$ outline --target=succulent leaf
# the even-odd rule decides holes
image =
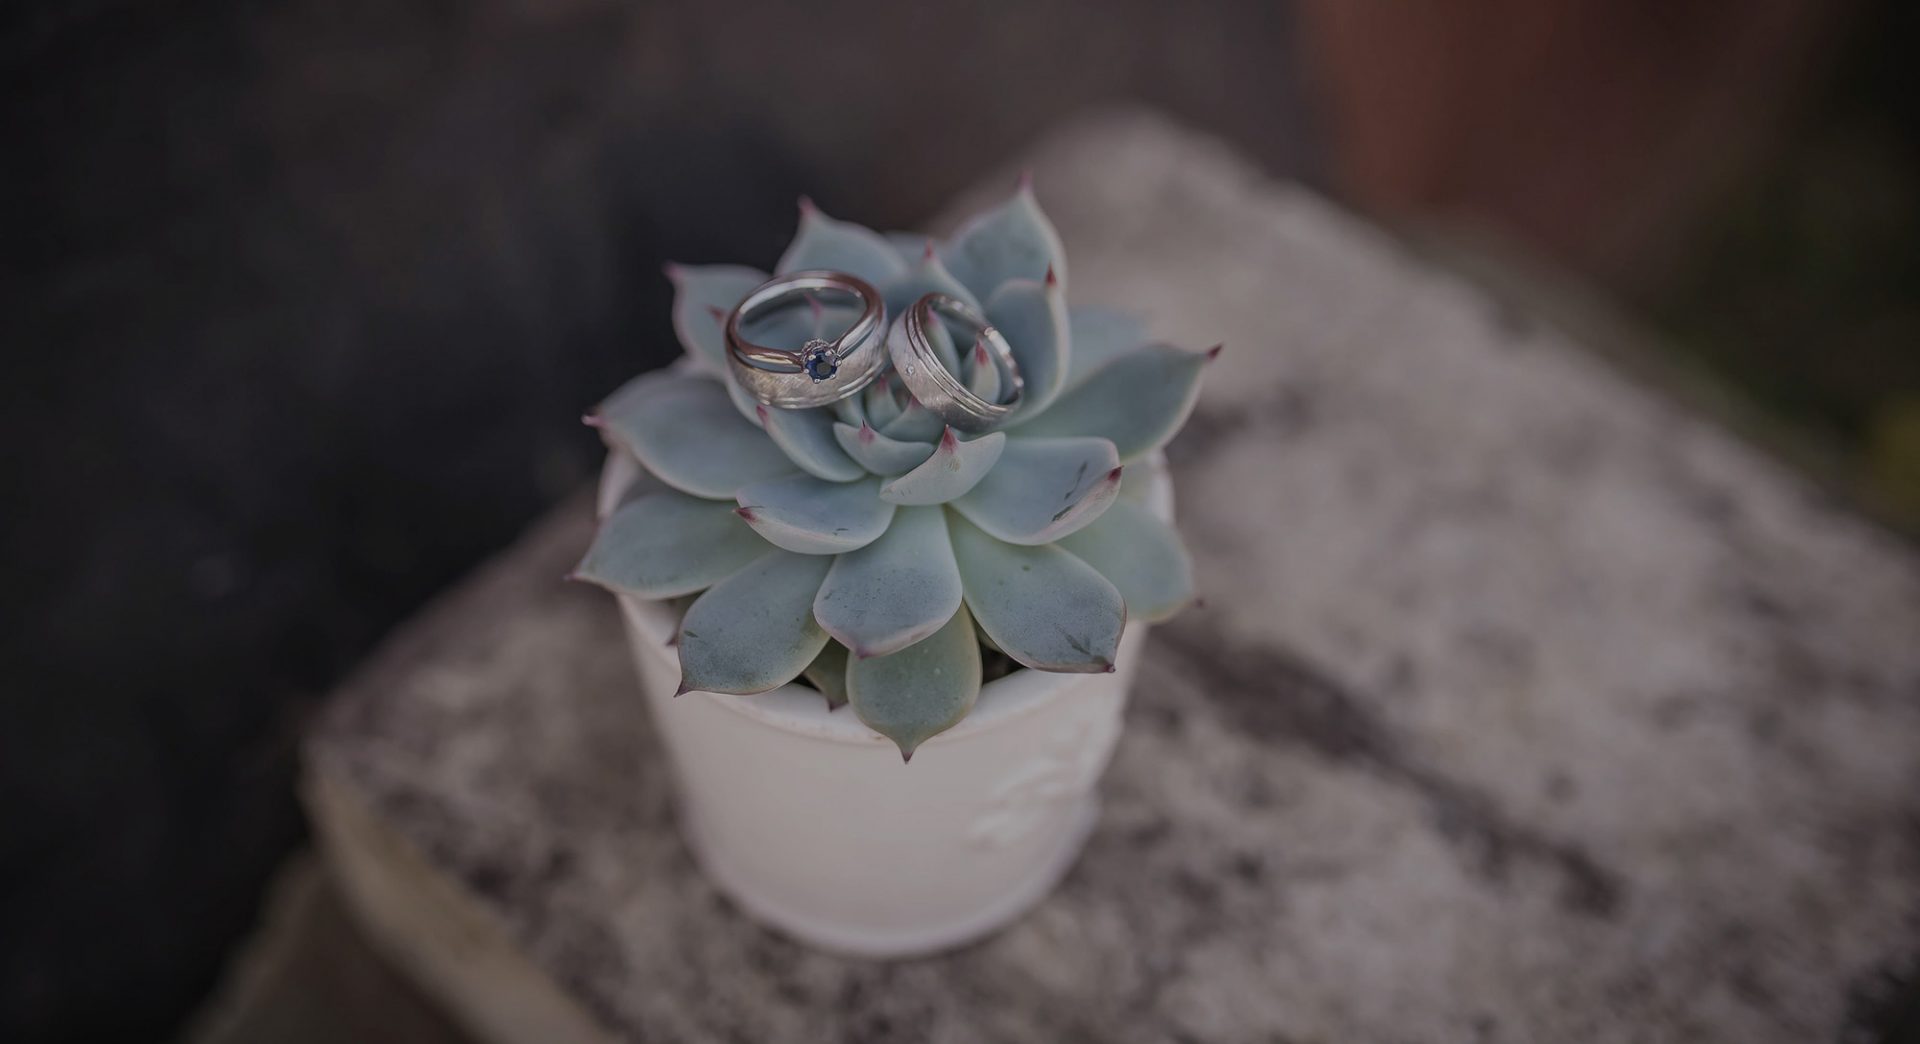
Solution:
[[[680,627],[678,646],[683,675],[681,691],[701,690],[718,693],[747,694],[768,691],[794,679],[818,656],[828,639],[811,614],[811,603],[832,563],[830,558],[773,550],[709,589],[688,608]]]
[[[882,486],[879,493],[883,500],[902,505],[930,505],[946,503],[968,493],[993,469],[1005,449],[1006,435],[994,432],[969,441],[960,441],[953,428],[947,427],[930,457],[913,469]]]
[[[881,237],[892,247],[905,264],[910,266],[923,256],[928,239],[925,233],[895,230],[881,233]]]
[[[908,273],[908,265],[882,236],[858,224],[829,217],[812,205],[803,202],[799,227],[795,238],[776,266],[777,275],[807,269],[824,269],[851,274],[872,284],[877,288],[899,279]]]
[[[929,244],[918,257],[912,260],[909,272],[902,278],[882,288],[889,316],[897,316],[926,293],[942,293],[955,297],[977,310],[980,304],[973,292],[948,270]]]
[[[1071,349],[1071,338],[1064,298],[1058,287],[1029,280],[1016,280],[1006,283],[988,299],[984,314],[1007,340],[1024,382],[1023,398],[1013,420],[1032,417],[1047,409],[1063,386]]]
[[[758,405],[757,416],[768,435],[793,463],[811,475],[834,482],[849,482],[860,478],[868,472],[843,450],[833,435],[834,418],[831,411],[816,408],[788,409]]]
[[[1175,531],[1144,508],[1122,496],[1093,524],[1062,539],[1058,545],[1093,567],[1120,591],[1131,617],[1152,623],[1167,619],[1192,602],[1194,591],[1192,564]]]
[[[630,497],[630,492],[641,480],[644,474],[637,461],[625,449],[609,449],[608,458],[602,471],[596,496],[595,513],[596,521],[603,521],[612,515],[615,510]]]
[[[728,401],[728,394],[717,380],[683,373],[654,372],[629,382],[603,403],[589,419],[609,440],[636,458],[647,471],[674,488],[693,495],[713,499],[730,499],[742,485],[794,471],[792,462],[757,428],[740,417]]]
[[[1003,388],[1001,372],[990,355],[984,343],[976,341],[965,357],[966,388],[982,400],[991,403],[999,403]]]
[[[969,493],[953,502],[953,507],[993,537],[1013,544],[1034,545],[1050,543],[1092,522],[1115,500],[1121,483],[1118,457],[1111,442],[1100,438],[1033,439],[1010,438],[993,469]]]
[[[1072,347],[1065,387],[1071,388],[1113,359],[1152,343],[1146,324],[1138,316],[1114,309],[1099,307],[1070,309],[1069,319]]]
[[[670,265],[666,272],[676,291],[672,315],[675,330],[683,349],[691,359],[709,374],[723,377],[727,371],[723,326],[725,316],[754,289],[770,278],[767,274],[746,266],[720,265]]]
[[[1122,594],[1090,565],[1056,546],[1023,547],[1002,542],[963,519],[949,515],[954,549],[961,573],[966,603],[981,627],[1006,654],[1023,665],[1047,671],[1091,673],[1111,670],[1127,615]]]
[[[1183,426],[1197,399],[1201,372],[1213,353],[1188,351],[1167,345],[1150,345],[1114,359],[1062,396],[1048,411],[1018,426],[1017,434],[1024,436],[1093,435],[1112,440],[1123,462],[1135,459],[1165,444]]]
[[[931,455],[933,447],[923,442],[907,442],[888,438],[865,424],[857,428],[845,423],[836,423],[833,428],[835,437],[845,453],[870,472],[884,476],[901,475],[912,470]]]
[[[808,555],[834,555],[864,547],[886,533],[896,505],[878,499],[879,479],[872,477],[856,482],[834,483],[801,473],[754,483],[739,488],[736,498],[740,506],[736,513],[769,542],[788,551]]]
[[[916,400],[908,399],[897,416],[880,428],[881,433],[897,440],[931,443],[940,436],[946,424],[937,416],[929,411]]]
[[[837,709],[848,702],[846,687],[849,655],[847,649],[835,641],[828,641],[815,658],[803,672],[804,678],[822,693],[830,711]]]
[[[998,288],[1010,280],[1042,281],[1050,269],[1064,289],[1067,274],[1065,253],[1056,230],[1040,208],[1028,184],[1023,183],[1015,195],[1001,205],[970,220],[947,242],[941,254],[947,268],[984,301]]]
[[[962,601],[962,587],[943,511],[937,507],[907,507],[899,510],[884,535],[862,549],[838,555],[813,604],[814,615],[824,629],[859,658],[889,654],[929,636],[951,617]]]
[[[838,422],[857,429],[867,422],[864,393],[852,395],[836,401],[830,408]]]
[[[901,400],[895,395],[893,375],[890,370],[871,383],[861,395],[866,422],[878,432],[900,415],[902,405]]]
[[[766,553],[768,545],[737,517],[728,502],[702,499],[664,488],[627,501],[602,525],[576,574],[579,578],[643,598],[658,599],[688,594],[709,587]]]
[[[893,654],[850,661],[847,672],[847,696],[857,716],[872,729],[896,743],[904,760],[909,760],[921,742],[958,724],[976,703],[981,683],[981,657],[972,622],[964,606],[957,606],[950,619],[932,635]]]

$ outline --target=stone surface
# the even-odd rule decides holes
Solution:
[[[398,636],[345,692],[310,745],[310,795],[348,890],[393,887],[371,927],[405,963],[439,930],[586,1020],[576,1039],[811,1041],[1797,1041],[1834,1039],[1882,975],[1920,947],[1920,566],[1912,552],[1716,428],[1630,383],[1547,326],[1413,260],[1394,243],[1309,195],[1267,181],[1215,144],[1143,116],[1079,124],[1030,157],[1041,195],[1069,247],[1073,299],[1143,308],[1161,333],[1193,346],[1227,342],[1190,429],[1171,449],[1183,517],[1208,604],[1155,631],[1091,845],[1056,896],[1003,936],[943,958],[883,966],[812,954],[747,922],[696,875],[672,826],[665,778],[608,598],[557,583],[589,533],[584,502],[575,502]],[[513,1035],[469,996],[463,1016],[485,1035]]]

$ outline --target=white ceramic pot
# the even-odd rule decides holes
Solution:
[[[696,859],[713,882],[754,917],[813,946],[863,957],[904,957],[963,945],[1010,923],[1047,894],[1069,868],[1097,817],[1095,786],[1119,736],[1125,698],[1148,628],[1129,624],[1111,674],[1052,674],[1023,669],[984,685],[976,708],[955,728],[925,742],[906,765],[891,742],[862,724],[849,707],[830,712],[816,690],[794,684],[754,697],[693,692],[674,698],[681,670],[669,641],[677,621],[666,605],[623,597],[621,601],[643,688],[672,762],[683,831]],[[1152,505],[1164,517],[1171,517],[1171,490],[1157,461],[1138,468],[1153,485]]]

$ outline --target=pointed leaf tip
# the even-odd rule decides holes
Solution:
[[[1054,266],[1050,264],[1047,268],[1044,278],[1044,285],[1050,289],[1058,287],[1058,278]]]
[[[911,758],[915,748],[908,748],[902,747],[901,753],[903,764],[910,764]]]
[[[666,278],[676,286],[680,283],[684,273],[681,265],[677,262],[669,261],[663,263],[662,270]]]
[[[676,698],[694,690],[693,687],[683,678],[678,685],[673,695]]]
[[[803,215],[818,213],[818,207],[809,195],[803,194],[798,197],[797,203],[798,208]]]
[[[751,507],[745,506],[734,508],[734,513],[749,523],[756,521],[756,516]]]
[[[866,444],[870,444],[874,442],[877,434],[869,423],[863,421],[858,433],[858,438],[861,443]]]
[[[948,425],[944,430],[939,443],[940,449],[950,453],[956,450],[958,442],[955,429]]]
[[[1224,348],[1224,343],[1219,343],[1206,350],[1207,359],[1210,361],[1217,359]]]
[[[1031,168],[1023,168],[1020,172],[1017,178],[1016,187],[1016,191],[1031,191],[1034,184],[1034,177]]]
[[[581,421],[585,426],[597,429],[601,428],[605,425],[605,421],[599,414],[593,413],[587,413],[582,416]]]
[[[1124,467],[1120,466],[1112,469],[1107,476],[1108,482],[1117,481],[1121,478]]]
[[[931,238],[927,238],[924,247],[923,261],[930,262],[934,260],[936,253],[935,241]]]

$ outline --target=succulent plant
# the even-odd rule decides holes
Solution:
[[[1191,601],[1191,570],[1178,535],[1148,509],[1124,469],[1164,445],[1186,421],[1209,353],[1151,343],[1141,322],[1118,312],[1067,309],[1067,267],[1058,237],[1024,180],[1018,193],[944,242],[874,231],[827,216],[803,199],[798,233],[774,270],[831,269],[859,276],[880,290],[894,316],[926,292],[942,291],[980,309],[1009,342],[1025,382],[1024,400],[999,430],[964,438],[923,409],[890,374],[834,406],[790,411],[759,405],[728,375],[722,329],[726,313],[769,275],[740,265],[668,266],[676,294],[672,321],[687,357],[680,365],[633,379],[588,415],[611,449],[610,466],[636,478],[602,525],[576,576],[642,599],[691,599],[676,637],[685,690],[757,694],[801,677],[898,745],[903,757],[968,714],[982,684],[982,643],[1030,669],[1057,672],[1111,672],[1126,619],[1161,620]],[[956,346],[950,333],[935,343],[952,371],[983,397],[995,399],[1000,375],[981,346]],[[844,318],[818,306],[785,334],[796,345]]]

